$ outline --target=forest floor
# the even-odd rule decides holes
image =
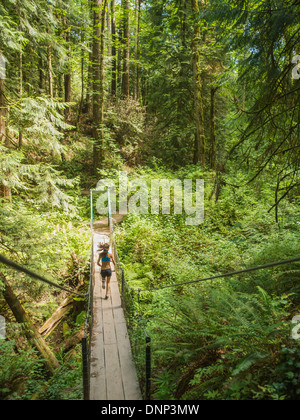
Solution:
[[[94,222],[93,225],[94,232],[100,234],[109,236],[110,232],[108,222],[108,217],[106,217],[104,218]],[[124,216],[119,214],[116,214],[112,216],[112,217],[114,224],[122,223]]]

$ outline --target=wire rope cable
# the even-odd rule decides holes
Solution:
[[[187,281],[189,282],[177,283],[163,286],[155,288],[150,288],[141,290],[141,289],[137,290],[140,292],[147,292],[160,290],[168,288],[176,287],[181,286],[203,282],[216,279],[234,276],[235,275],[242,274],[268,268],[300,261],[300,257],[295,257],[297,258],[288,259],[277,262],[270,263],[263,265],[257,266],[250,268],[236,271],[218,275],[205,278],[197,280]]]
[[[67,292],[78,296],[84,298],[86,298],[87,294],[81,294],[77,292],[71,290],[55,283],[50,280],[49,280],[27,268],[7,258],[0,254],[0,263],[1,263],[12,268],[17,271],[20,272],[24,273],[35,279],[48,284],[53,287],[60,289]]]

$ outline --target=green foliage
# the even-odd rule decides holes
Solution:
[[[42,366],[41,362],[37,362],[32,356],[35,352],[31,351],[20,351],[18,355],[14,352],[14,342],[7,342],[3,340],[0,340],[0,364],[1,368],[0,373],[0,399],[3,400],[7,398],[11,393],[16,392],[18,388],[22,386],[22,382],[30,375],[35,376],[41,367]]]
[[[45,374],[42,362],[35,355],[33,351],[23,350],[19,350],[17,354],[14,349],[15,344],[13,341],[7,342],[0,340],[0,359],[2,368],[0,371],[0,400],[63,400],[67,399],[74,400],[82,399],[80,363],[68,362],[49,379]]]
[[[271,298],[263,289],[259,288],[257,293],[250,295],[246,293],[233,293],[232,289],[224,285],[216,289],[211,289],[205,298],[201,289],[194,290],[194,297],[174,298],[170,301],[172,309],[168,311],[169,315],[161,318],[160,324],[161,332],[154,337],[160,341],[159,360],[159,366],[172,367],[174,378],[177,384],[176,396],[185,399],[255,399],[260,392],[260,399],[269,398],[268,391],[263,396],[261,387],[270,386],[275,390],[274,384],[278,374],[274,370],[274,365],[280,370],[282,356],[281,347],[288,343],[289,333],[289,322],[283,320],[287,315],[288,303],[286,299]],[[293,373],[284,377],[292,379],[297,376],[298,366],[292,362],[290,368]],[[279,397],[291,398],[296,389],[291,383],[291,393],[278,393]]]
[[[291,356],[291,364],[287,365],[285,352],[297,356],[297,343],[291,342],[290,336],[292,315],[299,307],[299,263],[288,266],[281,266],[236,277],[172,289],[140,294],[138,307],[147,323],[147,331],[151,335],[154,352],[153,361],[153,394],[155,399],[292,399],[297,391],[293,382],[298,374],[298,365]],[[206,181],[206,217],[204,223],[198,227],[185,226],[183,219],[171,216],[129,215],[116,233],[119,253],[124,266],[129,286],[136,289],[154,287],[187,281],[298,256],[300,238],[296,215],[298,210],[290,203],[282,208],[282,224],[279,228],[267,211],[270,201],[270,189],[265,187],[257,204],[256,192],[249,189],[235,191],[227,185],[217,203],[210,201],[211,185]],[[173,174],[173,178],[209,178],[209,174],[204,174],[199,168],[187,167]],[[145,170],[140,168],[138,174],[148,180],[156,175],[149,169]],[[172,175],[161,169],[154,172],[162,178],[167,178]],[[280,373],[280,365],[285,373]]]
[[[90,137],[94,130],[90,104],[96,102],[91,45],[95,38],[90,1],[3,0],[0,5],[0,48],[7,60],[6,79],[1,85],[0,191],[9,189],[11,200],[0,196],[0,252],[65,286],[73,287],[89,270],[90,247],[89,220],[89,196],[80,193],[96,186],[97,177],[117,179],[119,170],[127,170],[130,179],[142,177],[150,185],[151,179],[205,179],[205,221],[198,227],[185,226],[185,215],[129,215],[116,232],[120,256],[130,288],[142,289],[185,282],[299,255],[299,81],[291,78],[293,56],[298,52],[299,4],[293,0],[213,0],[199,3],[199,12],[194,12],[193,2],[153,0],[138,2],[130,9],[130,90],[136,98],[120,98],[123,54],[117,56],[117,96],[111,95],[113,48],[121,52],[124,39],[112,39],[112,28],[105,30],[105,76],[101,81],[105,90],[104,119],[99,131],[101,135],[101,168],[94,168],[95,143]],[[153,397],[159,399],[299,399],[299,343],[290,339],[290,320],[300,311],[299,262],[229,279],[134,295],[135,308],[143,314],[143,322],[151,334],[154,349],[153,368]],[[9,321],[9,342],[0,341],[0,399],[76,399],[81,397],[79,348],[74,359],[59,355],[63,366],[52,378],[47,377],[35,352],[26,347]],[[51,315],[61,297],[49,287],[2,266],[0,276],[6,276],[36,325],[40,325]],[[205,166],[195,165],[195,95],[192,45],[195,27],[199,28],[200,73],[206,143]],[[133,322],[131,334],[139,372],[143,372],[145,344],[139,332],[137,314],[129,314]],[[81,307],[72,321],[64,319],[58,336],[63,340],[84,324],[85,312]],[[123,5],[116,1],[115,14],[109,9],[108,17],[116,18],[117,29],[123,25]],[[68,78],[71,78],[71,105],[68,98]],[[3,300],[3,311],[12,316]]]
[[[61,112],[66,108],[67,104],[42,96],[39,97],[31,97],[25,98],[13,108],[7,121],[12,133],[22,130],[23,140],[24,142],[28,141],[28,146],[24,147],[27,153],[31,153],[38,148],[43,156],[50,153],[54,155],[60,156],[64,149],[60,141],[64,136],[63,132],[74,128],[65,122]]]

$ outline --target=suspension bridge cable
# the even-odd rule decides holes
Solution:
[[[141,289],[130,289],[134,292],[142,293],[143,292],[150,292],[170,288],[203,282],[216,279],[223,278],[245,273],[273,267],[281,265],[295,262],[300,261],[300,257],[295,257],[297,258],[288,259],[277,262],[270,263],[250,268],[227,273],[205,278],[197,280],[187,281],[189,282],[177,283],[173,284],[159,287],[155,288]],[[114,240],[114,232],[112,218],[111,210],[110,193],[110,189],[108,189],[108,216],[111,235],[113,236],[113,242]],[[95,190],[91,190],[91,193]]]
[[[54,287],[62,290],[75,295],[85,298],[88,295],[81,294],[73,291],[57,284],[43,277],[38,274],[19,264],[7,258],[0,254],[0,263],[1,263],[12,268],[17,271],[24,273],[35,279],[48,284]]]
[[[300,257],[296,257],[296,258],[289,259],[258,266],[246,269],[236,271],[228,273],[205,278],[199,280],[195,280],[182,283],[177,283],[169,285],[159,287],[155,288],[152,288],[141,290],[142,289],[136,290],[140,293],[150,291],[148,292],[154,291],[175,287],[181,286],[203,282],[220,278],[229,277],[236,275],[268,268],[285,264],[287,264],[295,262],[300,261]]]

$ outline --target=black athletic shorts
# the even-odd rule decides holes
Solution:
[[[101,270],[101,277],[104,278],[111,277],[112,275],[112,270],[110,269],[104,269],[106,270]]]

